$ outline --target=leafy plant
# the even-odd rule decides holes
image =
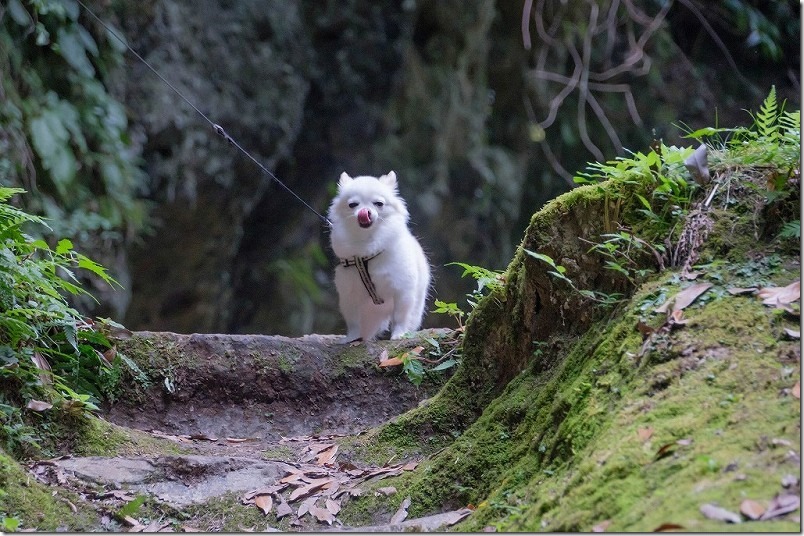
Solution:
[[[107,272],[105,268],[74,250],[71,240],[61,239],[51,248],[45,240],[32,238],[25,230],[29,226],[49,228],[43,219],[29,214],[9,204],[10,198],[24,191],[17,188],[0,187],[0,376],[5,380],[0,391],[2,406],[2,436],[11,447],[37,446],[24,421],[24,415],[13,408],[24,408],[33,400],[50,399],[54,405],[71,414],[97,410],[97,402],[114,388],[124,361],[103,333],[96,329],[94,321],[86,319],[67,303],[67,295],[90,295],[80,286],[78,270],[88,272],[113,287],[119,285]]]
[[[722,164],[731,165],[753,166],[771,164],[783,170],[786,174],[800,166],[800,151],[801,145],[800,126],[800,111],[789,112],[784,110],[786,103],[778,103],[775,86],[772,86],[767,97],[763,101],[757,113],[749,113],[753,120],[751,127],[721,128],[708,127],[689,132],[685,137],[695,139],[701,142],[707,142],[715,149],[727,149],[716,154]]]
[[[496,289],[501,289],[504,284],[503,272],[492,270],[482,267],[459,262],[452,262],[445,266],[458,266],[464,269],[461,277],[473,277],[477,282],[477,288],[467,295],[467,302],[472,310],[475,308],[479,300],[488,293]],[[463,319],[467,313],[455,302],[446,302],[436,299],[434,303],[436,307],[432,312],[438,314],[446,314],[453,317],[456,321],[458,325],[458,331],[462,332],[464,328]]]
[[[461,266],[464,270],[461,277],[469,276],[473,278],[477,281],[477,287],[469,296],[467,302],[474,308],[487,291],[491,291],[502,288],[504,281],[501,271],[495,271],[482,267],[459,262],[452,262],[445,266]]]
[[[552,258],[547,255],[526,249],[524,249],[525,253],[548,265],[551,269],[547,273],[570,286],[572,290],[584,297],[593,301],[604,307],[610,307],[619,301],[623,296],[618,293],[612,293],[610,294],[599,291],[586,289],[579,289],[571,279],[565,275],[567,271],[565,267],[557,264]]]
[[[14,532],[18,529],[21,522],[19,518],[15,517],[9,517],[2,513],[0,513],[0,529],[2,529],[2,532]]]
[[[92,248],[99,253],[112,252],[145,228],[148,209],[141,197],[148,179],[139,167],[140,159],[129,136],[125,107],[112,96],[107,87],[116,68],[123,64],[123,52],[119,43],[102,28],[81,17],[81,8],[75,0],[9,0],[0,14],[0,90],[0,135],[6,150],[0,153],[0,185],[26,187],[33,193],[20,201],[27,212],[47,217],[58,234],[70,237],[84,249]]]
[[[446,302],[437,299],[433,302],[436,308],[431,312],[438,314],[446,314],[454,318],[458,325],[458,331],[463,331],[464,327],[463,323],[463,319],[466,314],[455,302]]]
[[[792,220],[792,221],[785,223],[779,233],[779,238],[786,239],[790,238],[801,239],[801,220]]]

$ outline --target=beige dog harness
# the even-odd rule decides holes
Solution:
[[[380,255],[383,251],[381,251],[373,255],[364,257],[356,256],[345,259],[340,259],[340,264],[345,267],[356,267],[361,280],[370,297],[371,297],[374,304],[379,305],[384,303],[384,300],[377,295],[376,288],[371,278],[367,265],[370,260]]]

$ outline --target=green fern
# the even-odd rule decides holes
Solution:
[[[780,116],[776,95],[775,85],[772,85],[769,93],[760,107],[759,111],[754,118],[755,123],[759,135],[773,141],[779,140],[778,124]]]
[[[800,220],[794,220],[784,224],[781,230],[778,235],[778,237],[784,239],[791,238],[800,239],[801,235],[801,224]]]

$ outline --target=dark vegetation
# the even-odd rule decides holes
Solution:
[[[260,1],[229,3],[114,2],[88,4],[190,99],[319,211],[325,210],[340,171],[379,173],[395,168],[413,215],[414,232],[422,238],[434,267],[438,300],[455,302],[470,290],[457,269],[443,265],[457,261],[501,270],[511,258],[533,211],[572,186],[573,172],[587,163],[625,155],[626,148],[646,152],[653,138],[678,146],[683,130],[676,125],[734,125],[776,85],[780,101],[799,102],[799,3],[737,1],[713,7],[700,0],[603,2],[499,2],[480,0],[414,5],[353,0],[337,7],[316,2],[286,2],[266,10]],[[100,302],[82,301],[83,310],[117,318],[133,329],[298,334],[342,330],[335,304],[326,231],[319,221],[227,143],[72,0],[35,3],[13,0],[1,11],[0,68],[3,72],[0,134],[4,147],[0,181],[30,191],[20,202],[37,214],[51,217],[55,230],[112,271],[125,290],[93,289]],[[440,317],[430,316],[428,323],[444,325]]]

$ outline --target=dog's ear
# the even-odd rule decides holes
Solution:
[[[339,188],[340,188],[344,187],[347,183],[353,180],[344,170],[340,176],[338,183]]]
[[[389,187],[393,189],[397,189],[397,179],[396,175],[394,171],[391,171],[387,174],[379,177],[379,181]]]

